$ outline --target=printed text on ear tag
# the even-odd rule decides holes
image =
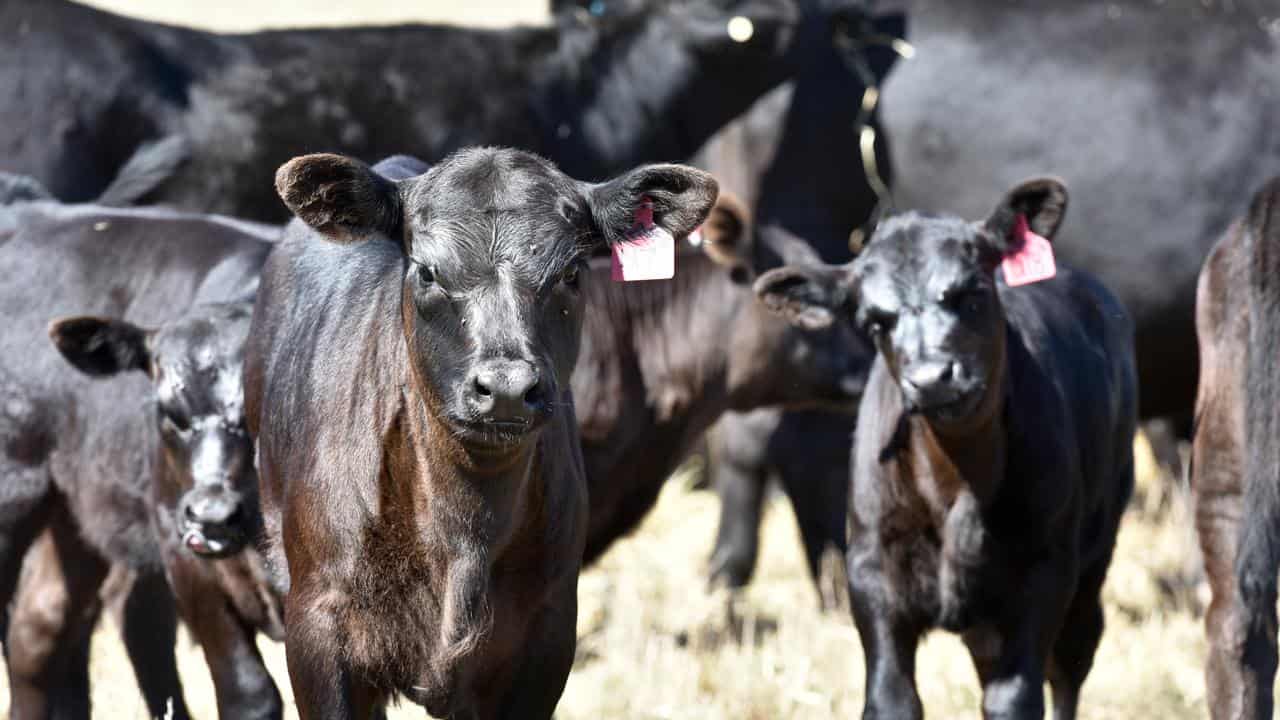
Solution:
[[[1031,231],[1024,216],[1019,215],[1014,231],[1015,235],[1024,238],[1021,248],[1018,252],[1005,256],[1002,263],[1006,284],[1012,287],[1024,285],[1052,278],[1056,275],[1056,265],[1051,243],[1045,238]]]
[[[652,201],[645,196],[636,210],[634,224],[625,234],[625,239],[612,247],[612,280],[627,282],[643,280],[671,279],[675,274],[674,239],[670,232],[654,223]]]

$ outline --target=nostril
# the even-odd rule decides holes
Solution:
[[[480,378],[476,378],[474,382],[474,389],[478,396],[485,397],[491,397],[492,392],[485,382],[483,382]]]
[[[940,382],[949,382],[953,379],[955,363],[946,363],[940,375]]]
[[[199,523],[199,518],[194,508],[193,504],[189,503],[184,506],[183,513],[184,517],[188,522],[195,523]]]
[[[524,402],[528,405],[533,406],[540,405],[542,401],[542,386],[539,380],[524,394]]]
[[[231,526],[239,524],[242,514],[240,505],[236,504],[232,509],[224,521],[224,524]]]

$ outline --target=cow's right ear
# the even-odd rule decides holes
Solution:
[[[804,265],[789,265],[766,272],[754,283],[754,292],[768,310],[785,318],[792,324],[810,330],[817,330],[830,326],[838,316],[850,310],[852,302],[852,276],[847,265],[808,264]]]
[[[358,242],[380,233],[393,237],[399,237],[403,220],[402,203],[397,185],[376,173],[368,165],[358,160],[337,154],[312,154],[292,159],[280,167],[275,176],[276,189],[285,204],[297,217],[330,240],[341,243]]]
[[[107,376],[130,370],[150,372],[149,332],[125,321],[91,316],[61,318],[50,323],[48,332],[53,343],[68,362],[84,373],[93,376]]]
[[[706,219],[718,196],[718,183],[709,173],[688,166],[668,164],[643,166],[603,183],[586,187],[586,196],[596,223],[603,233],[605,241],[610,245],[618,244],[636,224],[638,213],[646,199],[652,204],[653,222],[677,238],[685,238]]]

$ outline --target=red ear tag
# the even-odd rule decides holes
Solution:
[[[675,248],[674,237],[666,229],[654,224],[652,200],[645,196],[636,210],[633,226],[625,234],[625,239],[612,247],[612,280],[616,282],[669,279],[675,275]]]
[[[1006,284],[1012,287],[1024,285],[1052,278],[1056,275],[1056,266],[1052,246],[1049,240],[1031,231],[1023,215],[1019,215],[1014,231],[1015,235],[1021,235],[1023,239],[1022,247],[1018,252],[1005,256],[1002,263]]]

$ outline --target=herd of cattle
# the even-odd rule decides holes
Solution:
[[[1280,572],[1280,269],[1280,157],[1280,10],[1266,0],[1020,3],[979,0],[634,0],[556,3],[552,25],[496,31],[420,25],[219,35],[128,19],[62,0],[6,0],[0,7],[0,599],[12,719],[89,717],[88,645],[108,573],[127,569],[119,626],[150,714],[188,718],[173,650],[179,617],[205,650],[222,718],[281,718],[283,703],[255,645],[258,632],[282,641],[301,718],[376,718],[399,695],[444,718],[551,718],[574,660],[577,574],[651,510],[667,475],[705,441],[723,511],[709,573],[732,586],[750,581],[764,488],[775,477],[795,508],[812,573],[829,547],[845,554],[851,608],[866,657],[866,718],[921,717],[913,663],[918,640],[934,627],[962,634],[979,674],[985,717],[1043,717],[1046,680],[1057,718],[1073,718],[1103,630],[1102,587],[1133,480],[1132,442],[1139,419],[1164,418],[1193,441],[1191,480],[1209,584],[1207,695],[1214,718],[1271,718],[1277,658],[1277,576]],[[609,254],[639,234],[676,239],[677,273],[668,281],[616,282]]]

